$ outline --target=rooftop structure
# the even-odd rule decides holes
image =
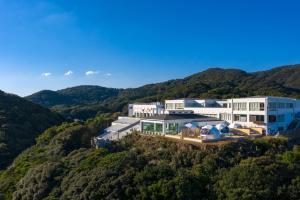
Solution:
[[[139,124],[140,120],[139,118],[125,117],[119,117],[116,121],[112,122],[111,126],[103,130],[105,131],[101,132],[98,138],[100,140],[117,140],[123,137],[128,134],[133,130],[139,130]]]
[[[133,117],[145,117],[152,116],[156,115],[163,114],[164,108],[164,106],[159,102],[153,102],[151,103],[139,103],[129,104],[128,107],[128,116]]]

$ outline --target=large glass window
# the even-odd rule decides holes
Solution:
[[[269,110],[274,111],[276,111],[278,109],[283,109],[285,108],[290,109],[294,107],[294,104],[293,103],[289,103],[275,102],[270,102],[268,105]]]
[[[241,115],[235,114],[234,117],[234,121],[245,122],[247,122],[247,115]]]
[[[184,108],[184,104],[182,103],[176,103],[175,105],[175,109],[183,109]]]
[[[250,115],[249,117],[249,121],[252,122],[264,122],[264,115]]]
[[[239,103],[233,103],[233,110],[237,110],[246,111],[247,109],[247,103],[246,102],[243,102]]]
[[[163,130],[162,124],[156,123],[158,124],[154,124],[156,125],[155,130],[155,132],[162,132]]]
[[[250,102],[249,105],[249,110],[252,111],[263,111],[264,109],[264,103],[256,102]]]
[[[154,132],[154,123],[146,122],[142,122],[142,131],[145,131]]]
[[[176,123],[170,123],[168,127],[168,133],[173,134],[177,134],[178,132],[178,124]]]
[[[220,114],[220,119],[223,120],[227,121],[231,121],[231,114],[223,113]]]
[[[166,103],[166,109],[173,110],[171,109],[175,109],[174,103]]]
[[[165,104],[166,108],[166,109],[171,110],[180,109],[184,109],[184,104],[182,103],[167,103]]]

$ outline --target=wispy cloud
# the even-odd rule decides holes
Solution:
[[[52,75],[50,72],[45,72],[40,75],[43,77],[48,77]]]
[[[106,73],[105,76],[112,76],[112,74],[110,73]]]
[[[73,73],[74,72],[70,70],[64,73],[66,74],[63,75],[67,76],[71,76]]]
[[[98,74],[98,71],[93,71],[89,70],[91,71],[86,71],[85,75],[86,73],[86,76],[90,76]]]

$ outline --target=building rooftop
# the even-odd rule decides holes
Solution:
[[[144,103],[140,102],[136,102],[128,105],[156,105],[160,106],[163,104],[160,102],[152,102]]]
[[[127,117],[120,117],[115,121],[112,123],[125,124],[131,124],[139,121],[140,120],[139,118]]]
[[[259,95],[257,96],[241,97],[231,98],[228,99],[241,99],[256,98],[274,98],[285,99],[296,100],[298,99],[288,97],[284,97],[274,96],[266,96],[260,95],[262,96]]]
[[[157,115],[145,118],[145,119],[162,120],[172,120],[189,119],[196,119],[200,121],[214,121],[218,120],[219,122],[219,119],[205,116],[193,114],[160,114],[162,115]]]

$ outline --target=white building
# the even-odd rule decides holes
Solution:
[[[194,114],[198,114],[221,119],[231,123],[237,123],[247,127],[261,127],[265,129],[267,133],[271,134],[280,131],[286,131],[296,117],[300,115],[300,100],[281,97],[248,97],[246,98],[236,98],[224,100],[210,100],[188,99],[166,100],[165,103],[165,107],[168,112],[175,110],[192,110]]]
[[[103,130],[98,137],[93,138],[93,142],[96,146],[100,147],[105,146],[105,144],[109,141],[115,141],[120,139],[129,134],[133,131],[140,131],[140,118],[136,118],[130,117],[120,116],[116,121],[112,122],[111,126]]]
[[[129,104],[128,107],[128,116],[133,117],[146,117],[153,116],[161,114],[163,114],[164,110],[164,106],[159,102],[154,102],[152,103],[141,103]]]

